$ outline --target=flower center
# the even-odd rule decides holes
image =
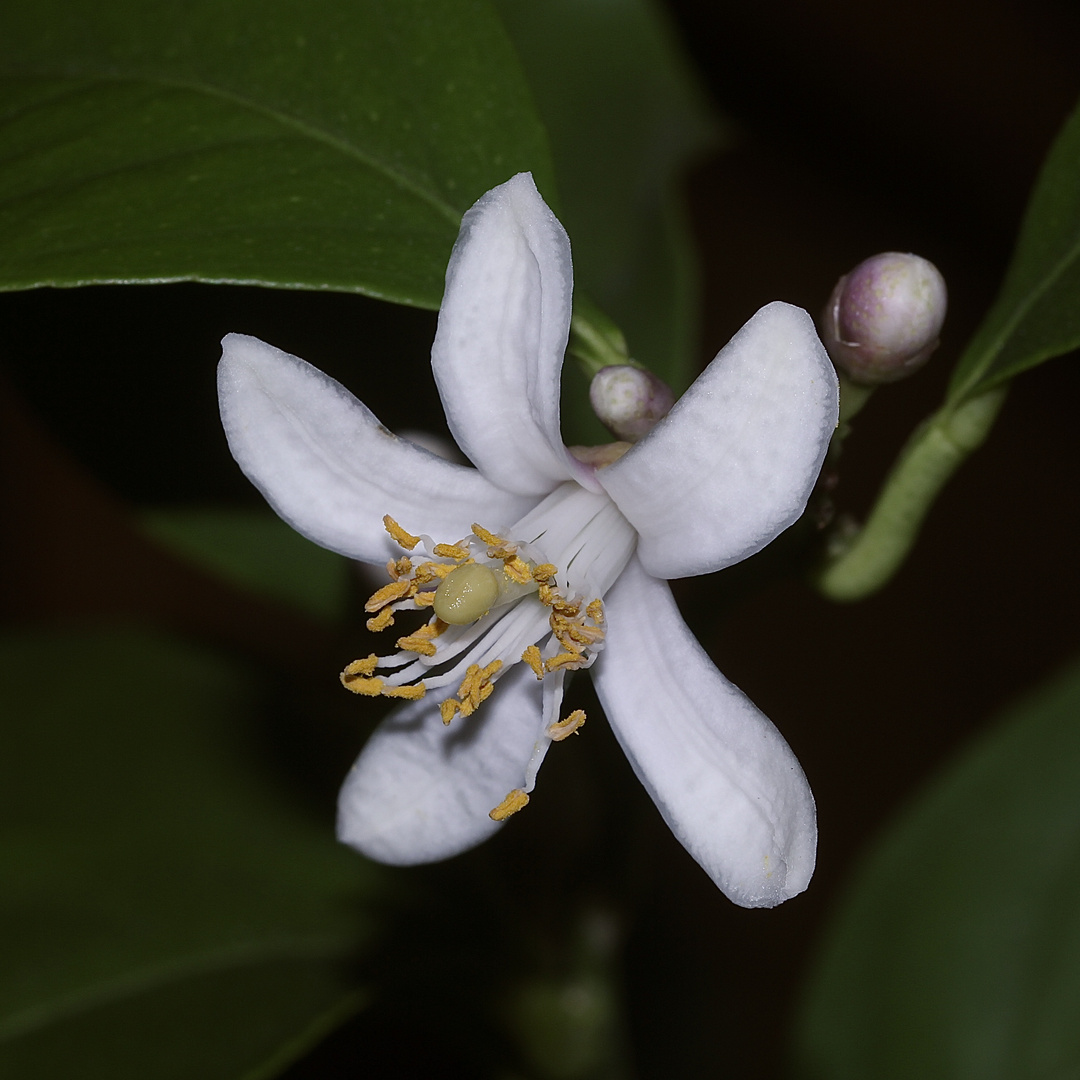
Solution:
[[[452,688],[438,707],[444,724],[469,716],[493,693],[498,678],[515,663],[524,662],[539,679],[556,679],[554,693],[545,693],[545,743],[563,740],[581,728],[586,716],[580,709],[558,720],[565,672],[590,667],[605,640],[602,594],[615,580],[632,553],[637,536],[609,499],[569,482],[557,489],[508,531],[520,539],[511,540],[474,523],[470,535],[455,543],[436,543],[428,536],[410,534],[388,515],[383,526],[406,554],[386,564],[390,582],[375,592],[366,603],[369,630],[380,632],[393,625],[398,612],[429,609],[433,614],[424,626],[397,639],[397,652],[387,656],[371,655],[349,664],[340,676],[344,686],[355,693],[417,700],[440,688]],[[499,821],[528,802],[525,791],[514,791],[491,814]]]

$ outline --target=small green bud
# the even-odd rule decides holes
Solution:
[[[466,563],[452,570],[440,583],[435,594],[433,609],[438,618],[451,625],[465,625],[475,622],[488,612],[499,597],[499,582],[495,572],[485,566],[475,563]]]
[[[633,443],[644,437],[670,410],[674,402],[674,396],[667,384],[649,372],[631,365],[610,365],[601,369],[593,378],[590,387],[590,401],[597,418],[620,440]]]
[[[856,383],[871,385],[892,382],[906,377],[922,366],[937,347],[947,308],[947,290],[943,277],[932,263],[914,254],[887,252],[867,259],[839,280],[822,315],[822,339],[834,363]]]

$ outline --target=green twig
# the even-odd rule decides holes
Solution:
[[[964,460],[984,442],[1003,403],[1007,389],[1001,385],[956,405],[945,405],[914,432],[887,478],[865,525],[835,553],[816,577],[816,585],[825,596],[838,601],[852,601],[864,598],[884,586],[905,559],[936,496]]]

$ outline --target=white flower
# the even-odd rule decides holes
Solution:
[[[806,312],[777,302],[762,309],[743,327],[657,427],[637,445],[575,456],[560,440],[560,374],[570,326],[572,277],[569,239],[526,173],[483,195],[465,217],[449,266],[431,363],[451,432],[476,469],[449,463],[390,433],[344,387],[304,362],[250,337],[230,335],[224,340],[218,387],[223,421],[235,459],[284,520],[318,544],[367,563],[388,563],[391,583],[368,601],[375,629],[399,612],[435,604],[439,617],[399,639],[399,652],[350,664],[341,679],[357,692],[408,698],[372,735],[345,783],[340,799],[339,838],[371,857],[395,865],[446,859],[484,840],[526,801],[548,746],[577,730],[584,714],[559,715],[566,671],[589,667],[605,712],[636,773],[679,840],[727,895],[743,906],[772,906],[804,890],[813,871],[817,833],[813,798],[797,760],[770,720],[718,672],[682,621],[665,580],[719,570],[758,551],[801,515],[822,462],[839,411],[836,377]]]

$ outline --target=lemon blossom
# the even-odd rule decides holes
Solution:
[[[636,445],[567,449],[560,436],[560,375],[571,319],[572,270],[568,238],[526,173],[483,195],[465,216],[451,257],[431,362],[450,430],[474,468],[452,464],[389,432],[348,390],[313,367],[250,336],[226,336],[219,371],[220,407],[232,454],[280,516],[313,541],[356,560],[387,566],[388,580],[368,601],[369,627],[384,632],[415,609],[422,613],[391,632],[398,649],[350,663],[341,679],[354,692],[404,699],[371,736],[344,785],[339,804],[339,838],[377,861],[409,865],[446,858],[480,843],[527,802],[545,752],[585,723],[580,709],[561,716],[566,672],[589,668],[604,710],[632,766],[676,836],[728,897],[743,906],[772,906],[804,890],[813,871],[817,832],[813,798],[797,760],[773,724],[716,669],[681,619],[665,579],[708,573],[749,557],[795,521],[804,510],[838,417],[837,379],[806,312],[777,302],[753,316],[656,427]]]

